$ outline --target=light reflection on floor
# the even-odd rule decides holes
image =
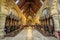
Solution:
[[[32,27],[30,25],[27,29],[27,40],[32,40]]]

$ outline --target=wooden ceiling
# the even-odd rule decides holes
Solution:
[[[19,0],[18,4],[17,4],[22,11],[23,9],[23,12],[24,14],[33,16],[35,13],[36,15],[36,13],[40,8],[42,6],[42,2],[41,4],[40,0]],[[41,0],[44,2],[46,0]],[[16,1],[17,0],[15,0],[15,1]]]

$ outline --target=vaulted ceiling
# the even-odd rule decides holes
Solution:
[[[40,0],[19,0],[19,2],[17,4],[19,7],[23,12],[23,14],[25,14],[29,16],[29,15],[33,16],[35,13],[36,15],[36,13],[40,8],[42,6],[42,2],[41,4]],[[41,0],[44,2],[46,0]],[[15,0],[15,1],[16,1],[17,0]]]

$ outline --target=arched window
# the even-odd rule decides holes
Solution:
[[[46,9],[43,9],[42,14],[42,16],[45,16],[50,13],[49,12],[48,8],[44,8]]]
[[[58,11],[60,15],[60,0],[58,0]]]

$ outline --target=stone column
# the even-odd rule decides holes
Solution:
[[[58,35],[58,31],[60,31],[59,21],[58,10],[58,0],[53,0],[51,7],[51,16],[53,17],[54,23],[55,32],[54,33],[57,38],[59,38]]]
[[[5,12],[6,14],[5,5],[5,0],[0,0],[1,1],[0,4],[1,9],[0,10],[0,38],[4,37],[5,33],[4,30],[5,24],[6,16]]]
[[[5,34],[4,29],[5,25],[6,15],[4,14],[0,14],[0,39],[2,36],[3,38]]]
[[[58,0],[53,0],[51,7],[51,14],[54,20],[54,23],[55,31],[59,31],[60,29],[59,22],[58,11]]]

